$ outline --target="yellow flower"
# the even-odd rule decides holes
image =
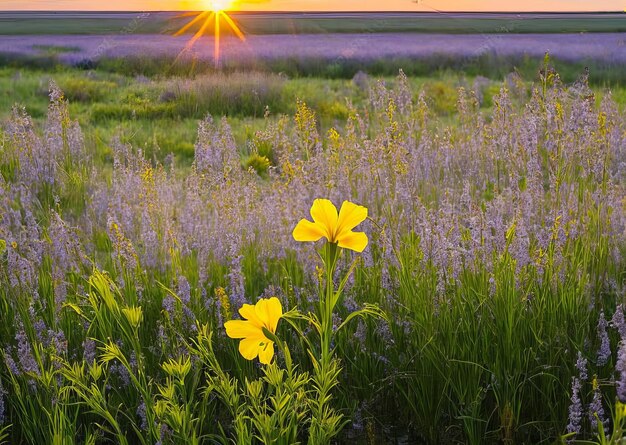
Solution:
[[[239,345],[239,351],[243,357],[248,360],[252,360],[258,356],[261,363],[266,364],[270,363],[274,354],[274,342],[265,336],[263,331],[263,327],[273,334],[275,333],[278,321],[282,316],[282,307],[280,301],[275,297],[268,299],[261,299],[254,305],[244,304],[239,310],[240,315],[247,320],[230,320],[225,323],[226,332],[229,337],[242,339]]]
[[[331,243],[337,243],[339,247],[350,249],[358,252],[362,252],[368,244],[368,239],[366,234],[362,232],[352,232],[353,229],[367,218],[368,212],[367,208],[344,200],[338,215],[335,205],[329,199],[316,199],[311,208],[310,212],[314,222],[303,219],[297,224],[293,231],[293,236],[296,241],[316,241],[324,237]]]

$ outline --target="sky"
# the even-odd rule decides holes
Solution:
[[[457,0],[287,0],[239,0],[236,9],[250,11],[430,11],[600,11],[624,11],[626,7],[626,0]],[[211,0],[38,0],[0,0],[0,10],[122,10],[142,11],[197,10],[209,9],[206,5]]]

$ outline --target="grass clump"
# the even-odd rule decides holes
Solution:
[[[225,74],[221,73],[201,75],[190,79],[182,78],[175,78],[168,81],[158,99],[164,102],[175,102],[178,114],[182,116],[201,118],[207,114],[222,114],[232,116],[243,116],[262,117],[267,107],[277,113],[282,113],[288,111],[283,91],[286,79],[278,75],[265,73],[253,73],[248,72]]]
[[[60,85],[63,90],[64,94],[70,101],[89,103],[101,101],[111,94],[112,90],[117,88],[118,84],[114,82],[105,80],[92,80],[88,78],[72,77],[67,77],[60,82]]]

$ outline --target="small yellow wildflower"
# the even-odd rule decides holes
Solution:
[[[316,241],[324,237],[331,243],[337,243],[339,247],[350,249],[361,253],[369,243],[366,233],[352,231],[355,227],[366,219],[368,215],[367,208],[348,201],[343,201],[339,214],[333,203],[327,199],[316,199],[311,208],[310,213],[314,223],[302,218],[293,231],[293,236],[296,241]]]
[[[232,313],[229,298],[225,291],[224,287],[217,287],[215,290],[215,294],[217,298],[220,303],[221,309],[221,313],[222,317],[228,321],[232,319]]]
[[[270,333],[274,334],[279,320],[282,316],[282,307],[280,301],[275,297],[268,299],[261,299],[254,305],[244,304],[239,310],[240,315],[247,320],[233,320],[227,321],[224,325],[228,336],[232,338],[242,339],[239,345],[239,351],[243,357],[248,360],[252,360],[258,356],[261,363],[266,364],[270,363],[274,354],[274,342],[265,336],[263,328],[267,329]]]

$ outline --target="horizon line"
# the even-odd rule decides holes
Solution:
[[[227,10],[229,14],[245,13],[248,14],[348,14],[375,14],[398,13],[429,14],[435,15],[444,14],[516,14],[520,15],[525,14],[626,14],[626,10],[612,10],[608,11],[602,10],[599,11],[595,10],[583,11],[579,10],[569,11],[545,10],[525,11],[504,11],[482,10],[440,10],[436,11],[396,10],[382,10],[378,11],[372,10],[355,11],[351,10],[339,10],[335,11],[325,10],[269,10],[265,11],[257,10]],[[96,10],[74,9],[57,10],[43,9],[11,10],[6,10],[0,9],[0,13],[26,13],[37,12],[60,13],[108,13],[112,14],[121,13],[143,13],[148,12],[153,13],[205,12],[205,10],[180,9],[180,10]]]

